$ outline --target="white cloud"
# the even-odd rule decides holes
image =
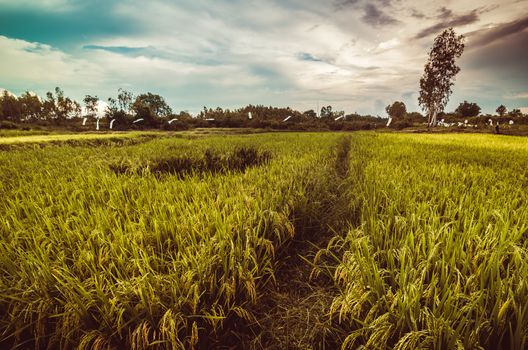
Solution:
[[[51,46],[39,43],[33,43],[22,40],[8,38],[4,36],[0,36],[0,61],[3,63],[0,66],[0,75],[4,81],[15,82],[18,88],[23,86],[30,88],[35,85],[40,86],[42,85],[60,83],[68,85],[83,84],[94,84],[101,75],[100,69],[95,65],[83,59],[80,59],[53,48]]]
[[[523,92],[521,93],[520,93],[508,96],[505,98],[512,99],[528,99],[528,92]]]
[[[197,111],[204,105],[218,104],[224,107],[234,107],[249,103],[288,105],[300,109],[315,108],[316,104],[333,104],[335,108],[364,113],[382,113],[379,107],[407,96],[408,110],[416,109],[416,95],[418,84],[434,35],[418,40],[413,39],[419,32],[439,22],[439,9],[444,5],[457,14],[464,14],[480,8],[478,20],[456,29],[460,33],[467,33],[504,22],[518,15],[521,5],[514,0],[502,2],[500,8],[484,7],[481,1],[450,2],[443,4],[435,0],[417,3],[406,0],[390,2],[379,10],[399,21],[387,26],[371,26],[364,21],[363,1],[354,6],[340,7],[335,3],[303,0],[265,1],[222,1],[182,0],[177,2],[129,0],[113,3],[107,7],[112,15],[135,25],[138,30],[126,35],[111,32],[100,35],[86,43],[82,38],[72,49],[59,50],[47,45],[0,37],[0,75],[11,90],[46,88],[50,89],[56,85],[67,87],[79,98],[86,94],[97,94],[101,97],[114,94],[119,86],[138,92],[147,90],[163,94],[176,109],[183,108]],[[34,6],[48,11],[79,8],[84,3],[78,0],[50,0],[40,1],[20,0],[16,6]],[[481,73],[464,65],[461,72],[471,79],[458,79],[454,91],[477,91]],[[138,48],[150,48],[145,52],[123,53],[91,49],[79,49],[85,45]],[[12,1],[0,0],[0,8],[14,6]],[[422,13],[423,19],[412,14]]]

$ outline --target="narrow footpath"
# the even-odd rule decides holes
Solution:
[[[258,324],[250,325],[250,340],[243,339],[243,348],[260,349],[333,349],[338,348],[340,343],[339,334],[330,321],[328,314],[332,302],[337,292],[331,279],[323,274],[313,275],[313,260],[320,249],[326,248],[329,242],[334,236],[348,227],[346,213],[342,208],[346,206],[346,192],[342,188],[348,174],[348,170],[350,147],[350,140],[347,136],[338,144],[335,162],[335,183],[332,187],[334,201],[328,208],[328,212],[323,215],[326,219],[316,227],[304,228],[303,232],[297,232],[296,237],[280,255],[278,259],[279,263],[276,270],[276,283],[270,285],[263,295],[255,313]]]

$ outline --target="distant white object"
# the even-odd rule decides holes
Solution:
[[[464,124],[468,124],[468,120],[466,119],[464,122]]]
[[[95,110],[93,111],[88,111],[85,106],[81,108],[81,115],[84,116],[89,115],[87,116],[92,116],[98,119],[105,117],[108,108],[108,104],[102,100],[98,100],[95,106]]]
[[[248,112],[248,118],[251,119],[252,119],[252,113],[250,112]]]
[[[389,116],[388,121],[386,125],[386,127],[389,127],[392,121],[392,117],[390,117]]]
[[[509,122],[510,125],[513,125],[514,123],[513,119],[512,121],[511,119]]]
[[[493,122],[492,119],[489,119],[489,125],[492,126],[493,126]]]
[[[341,119],[344,118],[344,114],[343,116],[340,116],[334,119],[336,121]]]
[[[204,120],[209,121],[213,121],[216,119],[214,118],[207,118]]]
[[[288,121],[292,116],[288,116],[282,121],[284,122]]]
[[[115,119],[112,119],[110,122],[109,129],[112,129],[113,127],[113,125],[115,121]]]
[[[170,119],[172,120],[168,121],[168,124],[172,124],[172,122],[179,120],[177,118],[173,118],[175,119]]]
[[[83,120],[82,125],[85,126],[88,118],[84,117],[86,118],[83,118]]]
[[[100,119],[98,117],[96,120],[96,129],[97,131],[101,128],[99,128],[99,123]]]
[[[144,120],[143,118],[138,118],[140,119],[136,119],[134,122],[133,120],[133,124],[140,122]]]

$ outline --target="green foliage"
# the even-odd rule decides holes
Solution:
[[[464,101],[464,102],[459,104],[459,105],[455,111],[459,116],[464,117],[474,117],[479,115],[481,110],[480,106],[479,106],[475,103],[469,103],[468,101]]]
[[[88,113],[88,115],[94,117],[97,111],[97,104],[99,100],[98,96],[86,95],[83,101],[85,105],[86,110]]]
[[[329,171],[334,171],[332,153],[339,136],[330,134],[263,134],[248,136],[157,139],[137,145],[100,149],[84,146],[39,148],[0,152],[0,234],[0,347],[63,348],[190,348],[206,344],[207,338],[221,333],[233,320],[253,322],[251,308],[258,300],[260,291],[273,277],[277,253],[295,234],[294,223],[308,222],[307,214],[324,213],[322,206]],[[174,156],[198,159],[209,149],[220,155],[230,154],[235,167],[269,152],[274,156],[268,163],[239,172],[207,173],[182,177],[175,175],[157,176],[151,169],[125,176],[116,174],[109,169],[111,164],[162,164],[164,160]]]
[[[138,118],[143,118],[147,124],[152,126],[156,126],[160,124],[159,118],[164,118],[170,115],[172,111],[165,101],[164,98],[156,94],[149,93],[143,94],[136,97],[135,101],[132,106]]]
[[[457,36],[452,27],[445,30],[435,38],[433,45],[429,53],[429,58],[425,66],[423,75],[420,81],[420,88],[419,103],[427,112],[429,125],[435,126],[436,122],[436,117],[439,112],[442,112],[449,99],[449,97],[452,91],[453,81],[460,68],[455,64],[455,60],[461,56],[464,49],[463,36]]]
[[[344,238],[336,237],[329,246],[337,265],[332,277],[341,290],[332,305],[331,315],[340,324],[347,336],[342,348],[411,349],[526,349],[528,345],[528,223],[528,205],[526,198],[528,147],[524,138],[503,138],[491,135],[452,135],[356,134],[352,141],[349,176],[351,195],[350,209],[357,216],[350,219],[354,224]]]
[[[386,112],[390,117],[399,119],[406,115],[406,107],[404,103],[400,101],[396,101],[391,105],[389,105],[385,107]]]
[[[504,105],[500,105],[496,110],[496,111],[499,115],[500,117],[504,116],[505,113],[506,115],[507,109]]]
[[[0,117],[5,120],[16,121],[20,119],[22,115],[22,108],[18,101],[16,97],[9,94],[6,89],[0,97]]]
[[[17,99],[21,106],[21,115],[26,118],[35,120],[41,117],[42,111],[42,104],[39,98],[35,94],[31,94],[31,93],[27,91]]]

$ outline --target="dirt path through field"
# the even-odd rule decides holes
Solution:
[[[346,214],[339,212],[341,207],[345,204],[346,196],[342,188],[348,172],[350,141],[347,137],[338,145],[335,168],[336,175],[334,179],[336,183],[332,186],[334,191],[335,199],[325,215],[329,220],[318,227],[304,228],[304,232],[298,232],[296,237],[278,259],[280,263],[276,270],[276,283],[270,286],[261,300],[255,314],[258,323],[250,326],[252,339],[244,344],[243,348],[264,349],[334,349],[339,347],[339,340],[328,316],[329,309],[336,292],[333,282],[322,274],[314,276],[312,262],[319,249],[326,248],[328,241],[346,227],[346,218],[337,216]]]

